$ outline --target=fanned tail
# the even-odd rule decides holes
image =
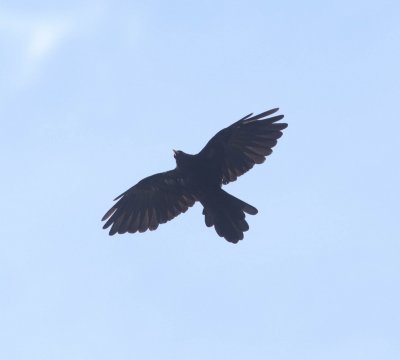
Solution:
[[[203,213],[205,216],[205,222],[208,227],[214,226],[218,235],[225,238],[228,242],[236,243],[244,237],[243,233],[249,229],[249,226],[245,219],[245,213],[253,215],[257,214],[258,210],[256,208],[220,189],[211,196],[201,200],[202,205],[204,206]]]

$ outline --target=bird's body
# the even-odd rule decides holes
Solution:
[[[201,193],[215,190],[221,187],[221,181],[219,173],[219,167],[205,158],[200,154],[195,155],[187,154],[182,151],[176,151],[175,156],[177,167],[177,171],[184,177],[188,184],[190,184],[194,192],[198,192]]]
[[[216,134],[199,153],[195,155],[187,154],[181,151],[175,151],[176,169],[146,177],[117,198],[118,202],[105,214],[102,220],[107,220],[103,228],[111,227],[110,234],[154,230],[161,224],[172,219],[189,208],[198,200],[203,206],[203,213],[207,227],[214,226],[219,236],[223,237],[230,242],[236,243],[243,238],[243,232],[247,231],[249,227],[245,219],[245,213],[256,215],[257,209],[222,190],[222,185],[236,180],[241,175],[253,167],[257,163],[262,163],[268,155],[272,152],[271,148],[276,145],[278,139],[282,134],[281,130],[288,126],[284,123],[277,123],[284,115],[265,118],[279,109],[273,109],[255,116],[248,115]]]

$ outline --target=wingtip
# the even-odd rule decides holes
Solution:
[[[256,116],[259,116],[266,117],[275,113],[278,111],[279,111],[279,107],[275,107],[277,108],[273,108],[262,113]]]
[[[105,221],[107,219],[115,212],[116,208],[115,207],[111,207],[113,208],[110,208],[102,218],[101,221]]]
[[[253,115],[253,113],[251,113],[247,115],[238,120],[238,122],[242,121],[247,119]]]
[[[106,213],[101,219],[101,221],[105,221],[108,217]]]
[[[258,212],[257,208],[254,207],[254,206],[247,204],[246,203],[246,207],[243,210],[247,213],[251,215],[256,215]]]
[[[253,122],[259,120],[267,120],[272,121],[278,117],[279,116],[275,116],[271,118],[266,118],[269,116],[275,113],[280,109],[278,108],[275,108],[268,110],[258,114],[249,118],[247,117],[245,118],[245,122]]]
[[[282,115],[277,115],[273,117],[266,119],[267,120],[271,123],[275,123],[283,119],[284,117],[283,113]]]
[[[111,229],[109,232],[109,236],[112,236],[116,234],[117,233],[117,229],[113,229],[115,230]]]

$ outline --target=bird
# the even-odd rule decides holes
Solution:
[[[180,214],[185,212],[198,201],[203,207],[202,213],[207,227],[214,227],[217,234],[231,243],[237,243],[244,238],[244,233],[250,229],[245,217],[246,214],[255,215],[259,212],[255,207],[239,199],[222,189],[222,186],[234,181],[252,168],[256,164],[262,164],[271,153],[287,124],[279,122],[285,115],[274,115],[280,108],[275,108],[256,115],[250,113],[222,130],[212,137],[200,152],[196,154],[188,154],[180,150],[173,150],[176,166],[173,170],[159,173],[146,177],[114,199],[115,203],[106,213],[103,217],[104,224],[103,229],[110,228],[109,235],[141,232],[156,230],[159,225],[171,220]]]

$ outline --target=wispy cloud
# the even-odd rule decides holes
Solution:
[[[33,62],[38,63],[46,59],[61,43],[72,29],[71,25],[64,21],[55,23],[49,22],[40,23],[33,26],[28,44],[27,51],[27,58],[29,62]]]
[[[53,17],[41,18],[33,16],[14,14],[8,14],[5,17],[3,13],[0,17],[0,28],[4,35],[7,34],[13,37],[21,43],[21,45],[25,47],[25,55],[28,61],[37,61],[44,60],[60,43],[72,29],[72,23],[64,19],[54,16]]]
[[[10,10],[0,8],[0,46],[3,46],[2,52],[8,54],[8,58],[13,60],[9,63],[8,75],[14,85],[19,86],[25,86],[40,75],[45,63],[51,59],[62,45],[73,36],[81,32],[87,31],[91,28],[96,27],[98,21],[104,13],[104,3],[100,2],[96,7],[86,4],[76,10],[61,13],[49,12],[37,12]]]
[[[19,83],[26,83],[36,76],[42,65],[56,50],[62,43],[74,30],[74,25],[72,21],[66,18],[55,14],[43,16],[32,14],[0,11],[0,36],[2,39],[6,47],[5,51],[14,59],[15,69],[10,69]]]

